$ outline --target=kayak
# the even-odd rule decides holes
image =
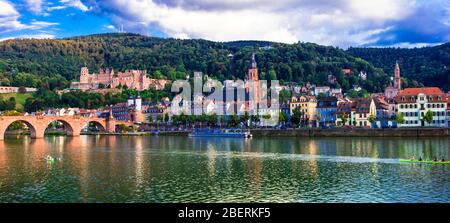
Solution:
[[[435,161],[429,160],[423,161],[415,160],[403,159],[398,160],[401,162],[408,163],[417,163],[434,164],[450,164],[450,161]]]

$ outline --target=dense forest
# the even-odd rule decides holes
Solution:
[[[400,65],[402,76],[406,77],[424,84],[426,86],[437,86],[442,88],[447,91],[450,91],[450,43],[445,44],[433,47],[415,48],[410,49],[404,48],[349,48],[347,52],[357,57],[363,58],[375,66],[381,68],[386,72],[392,71],[392,64],[398,61]]]
[[[345,90],[351,89],[354,85],[358,85],[370,92],[378,92],[383,90],[389,83],[391,71],[376,68],[366,61],[357,57],[353,56],[341,49],[309,43],[286,44],[257,41],[242,41],[223,43],[200,40],[189,40],[167,39],[149,37],[133,34],[102,34],[54,40],[39,40],[35,39],[19,40],[9,40],[0,42],[0,84],[18,86],[25,85],[50,89],[67,87],[70,81],[78,79],[80,67],[86,66],[92,71],[97,71],[101,67],[111,67],[117,70],[136,69],[145,69],[150,76],[158,78],[179,79],[191,74],[195,71],[199,71],[222,80],[237,78],[241,79],[245,77],[252,53],[256,54],[261,79],[278,79],[284,82],[294,82],[300,84],[308,82],[319,85],[326,85],[328,75],[334,75],[337,81],[334,87],[341,87]],[[367,72],[368,76],[367,80],[361,80],[358,76],[360,71]],[[342,68],[348,68],[352,70],[349,76],[344,76]]]
[[[370,92],[381,92],[389,83],[393,72],[395,61],[398,60],[401,66],[404,87],[429,86],[439,86],[449,91],[450,75],[448,67],[450,60],[450,44],[418,49],[405,49],[391,48],[383,49],[361,48],[351,48],[346,51],[338,48],[308,43],[286,44],[261,41],[239,41],[222,43],[203,40],[185,40],[148,37],[135,34],[114,34],[103,34],[52,40],[24,39],[9,40],[0,42],[0,85],[37,87],[49,90],[68,88],[70,81],[78,80],[80,68],[86,65],[93,73],[104,67],[111,67],[116,70],[137,69],[146,69],[149,76],[157,78],[183,79],[197,70],[221,80],[228,79],[241,79],[245,77],[252,53],[256,54],[261,79],[271,80],[277,79],[284,83],[304,84],[308,82],[318,85],[328,85],[327,80],[328,75],[335,75],[336,82],[332,87],[342,87],[346,92],[357,85]],[[358,75],[362,71],[367,73],[367,80],[361,79]],[[345,76],[342,71],[343,67],[351,69],[351,73]]]

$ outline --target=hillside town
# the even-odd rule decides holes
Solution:
[[[419,127],[436,127],[441,128],[450,127],[450,93],[445,93],[437,87],[409,88],[402,89],[400,66],[396,62],[390,86],[386,87],[384,92],[370,94],[366,97],[351,97],[340,89],[332,88],[328,86],[316,86],[308,83],[304,86],[280,86],[282,90],[290,93],[291,97],[288,101],[282,102],[277,110],[260,108],[257,112],[249,113],[248,103],[226,102],[218,102],[201,97],[201,117],[192,117],[188,114],[174,115],[170,112],[171,102],[169,98],[165,97],[160,101],[143,101],[140,96],[132,96],[126,101],[111,105],[106,105],[101,109],[61,108],[48,108],[42,112],[38,112],[27,115],[101,117],[106,118],[111,114],[117,120],[137,123],[141,131],[156,129],[175,124],[181,128],[191,128],[197,125],[205,126],[267,128],[331,128],[335,127],[356,128],[396,128]],[[151,88],[162,90],[171,81],[147,78],[145,71],[134,70],[116,74],[113,69],[101,69],[98,74],[90,74],[88,68],[82,67],[80,74],[80,81],[72,83],[70,90],[96,91],[100,89],[115,90],[121,85],[139,91]],[[260,86],[256,59],[253,55],[246,79],[256,82],[256,86]],[[236,114],[221,117],[215,114],[218,107],[224,110],[234,110]],[[263,101],[260,94],[260,87],[253,88],[254,101],[257,105]],[[275,115],[279,117],[279,124],[275,126],[270,126],[264,121]],[[17,92],[18,88],[1,88],[3,92]],[[367,74],[361,71],[360,78],[365,78]],[[24,91],[37,91],[27,87]],[[349,69],[343,69],[344,74],[350,72]],[[359,87],[355,87],[354,91],[361,91]],[[329,81],[333,81],[333,77],[329,77]]]

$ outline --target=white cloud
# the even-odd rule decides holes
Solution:
[[[59,2],[64,5],[67,6],[76,8],[84,12],[89,10],[89,9],[86,5],[81,2],[81,0],[60,0]]]
[[[35,30],[38,29],[47,28],[47,27],[59,25],[58,23],[49,22],[39,21],[31,21],[31,22],[28,26],[27,24],[27,29]]]
[[[25,0],[26,4],[27,4],[28,10],[34,13],[38,14],[42,13],[42,10],[43,0]]]
[[[320,0],[313,2],[302,0],[281,0],[276,2],[265,0],[246,0],[242,1],[232,0],[213,1],[205,0],[97,0],[96,5],[100,11],[106,11],[112,15],[116,25],[124,25],[125,30],[144,33],[151,27],[155,27],[172,37],[181,38],[201,38],[218,41],[225,41],[247,39],[267,40],[290,43],[298,41],[306,41],[329,45],[348,46],[372,41],[371,35],[389,28],[387,22],[402,19],[409,15],[415,8],[415,0],[400,0],[396,1],[382,0],[367,1],[355,0]]]
[[[369,47],[375,47],[373,48],[382,47],[386,47],[411,48],[415,48],[430,47],[439,45],[444,44],[443,42],[437,43],[415,43],[405,42],[401,42],[399,43],[398,43],[390,45],[376,46],[378,45],[370,46],[366,46]]]
[[[115,26],[113,25],[106,25],[104,26],[106,29],[113,30],[117,30]]]
[[[3,41],[13,39],[54,39],[55,37],[54,35],[50,34],[38,34],[34,35],[25,35],[15,36],[2,38],[1,37],[0,42]]]
[[[68,6],[50,6],[52,7],[48,7],[47,10],[47,11],[52,12],[50,11],[61,10],[68,8]]]
[[[19,21],[20,14],[16,10],[13,5],[9,2],[4,0],[0,0],[0,33],[4,33],[13,31],[24,30],[28,29],[29,30],[35,30],[42,29],[47,27],[54,26],[58,25],[58,23],[55,23],[39,21],[34,20],[29,23],[30,24],[25,24]]]
[[[27,26],[18,21],[18,19],[20,15],[16,10],[12,4],[6,1],[0,0],[0,33],[5,32],[22,29],[26,27]]]

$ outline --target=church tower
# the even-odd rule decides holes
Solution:
[[[257,81],[259,80],[258,73],[257,65],[255,57],[255,55],[253,52],[252,57],[252,58],[248,73],[248,80]]]
[[[398,62],[396,62],[395,70],[394,75],[394,88],[395,88],[400,91],[401,89],[401,81],[400,70]]]
[[[258,75],[258,70],[255,55],[253,52],[250,65],[247,76],[246,85],[247,85],[246,90],[248,96],[248,100],[249,100],[253,101],[255,106],[258,107],[261,101],[261,92],[260,90],[261,86]],[[253,84],[252,94],[250,94],[250,88],[249,84],[253,83],[251,84]],[[254,96],[251,99],[250,96]],[[247,81],[251,81],[250,83]],[[249,110],[247,107],[247,111]]]

